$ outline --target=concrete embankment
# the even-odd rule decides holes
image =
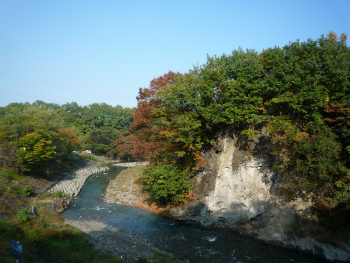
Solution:
[[[68,176],[67,176],[62,180],[53,186],[49,191],[49,192],[53,193],[61,191],[62,192],[66,195],[71,196],[69,197],[77,196],[80,191],[82,188],[86,180],[91,176],[98,173],[104,172],[110,169],[108,168],[110,167],[85,167],[87,168],[82,168],[76,171],[72,174]]]

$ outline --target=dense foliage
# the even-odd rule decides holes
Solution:
[[[333,205],[342,204],[350,204],[350,64],[350,50],[346,43],[346,34],[338,38],[332,31],[327,37],[323,36],[318,39],[290,43],[282,48],[276,47],[264,50],[260,53],[250,50],[235,50],[229,55],[208,57],[206,64],[195,67],[187,73],[173,75],[172,81],[155,88],[151,85],[149,89],[140,90],[139,103],[136,113],[142,116],[144,122],[131,123],[133,134],[137,140],[143,140],[144,144],[162,145],[157,151],[149,147],[138,151],[137,156],[145,156],[157,162],[159,167],[170,162],[180,165],[187,174],[187,181],[191,175],[191,171],[201,169],[206,165],[202,157],[207,146],[212,144],[219,132],[228,127],[233,127],[236,135],[255,136],[263,126],[267,127],[271,138],[271,153],[275,158],[274,167],[283,173],[291,191],[295,196],[302,192],[313,193],[331,201]],[[159,154],[159,149],[166,149],[166,154]],[[150,156],[149,152],[154,150],[155,154]],[[152,179],[148,179],[147,183],[152,184]],[[147,107],[145,114],[140,113]]]
[[[161,165],[150,165],[144,172],[144,177],[143,175],[144,183],[144,189],[150,193],[152,197],[162,204],[167,203],[174,203],[182,201],[189,192],[190,190],[190,185],[185,172],[181,168],[177,167],[173,164],[165,164]]]
[[[114,151],[115,147],[115,141],[127,134],[134,110],[120,106],[114,107],[104,104],[94,104],[82,107],[75,102],[65,104],[61,106],[56,104],[48,103],[41,101],[37,101],[32,104],[28,103],[12,103],[5,107],[0,107],[0,164],[4,167],[15,167],[20,169],[25,172],[29,171],[49,174],[53,165],[58,161],[58,163],[72,156],[73,151],[79,151],[84,149],[91,150],[93,154],[104,155],[109,155],[117,158],[119,153]]]

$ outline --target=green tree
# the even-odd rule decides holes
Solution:
[[[162,164],[160,165],[152,165],[147,168],[144,172],[144,186],[145,190],[151,193],[152,197],[156,200],[161,204],[170,203],[176,203],[184,201],[185,197],[189,193],[190,189],[190,183],[187,178],[187,174],[180,168],[173,164]]]
[[[47,167],[50,161],[55,158],[55,151],[56,147],[52,143],[50,134],[43,131],[39,130],[28,134],[22,137],[19,141],[19,148],[17,152],[19,159],[18,161],[24,171],[40,170]]]
[[[349,98],[350,90],[350,51],[343,36],[340,41],[332,31],[327,37],[322,36],[319,40],[309,40],[301,43],[297,41],[282,48],[275,48],[263,51],[259,56],[262,64],[265,78],[263,83],[266,89],[263,94],[265,111],[269,116],[270,133],[273,138],[273,154],[276,158],[275,166],[285,173],[289,183],[288,188],[295,196],[303,190],[330,201],[335,205],[339,203],[350,205],[349,181],[350,177],[349,153],[348,149],[350,142],[350,102]]]

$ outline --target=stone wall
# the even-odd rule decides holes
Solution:
[[[109,167],[86,167],[88,168],[83,168],[78,170],[72,174],[68,176],[67,176],[62,180],[53,186],[49,191],[49,192],[53,193],[61,191],[62,192],[66,195],[71,197],[76,196],[77,196],[80,191],[82,188],[86,180],[91,176],[95,174],[109,170]]]

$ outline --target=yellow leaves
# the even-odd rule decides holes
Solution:
[[[295,141],[299,142],[304,140],[304,139],[309,137],[309,134],[305,132],[302,132],[298,133],[295,139]]]
[[[242,134],[246,134],[249,138],[254,138],[255,136],[255,135],[259,132],[251,128],[250,128],[248,129],[247,129],[243,131],[242,130]]]
[[[163,130],[159,132],[160,135],[165,137],[167,138],[171,138],[175,137],[179,135],[177,132],[165,130]]]
[[[278,135],[273,136],[273,140],[272,138],[273,142],[274,143],[278,143],[282,138],[282,136]]]
[[[336,181],[335,184],[338,188],[342,188],[343,184],[344,183],[340,180],[338,181]]]
[[[1,131],[0,132],[0,138],[5,138],[6,135],[5,132]]]

